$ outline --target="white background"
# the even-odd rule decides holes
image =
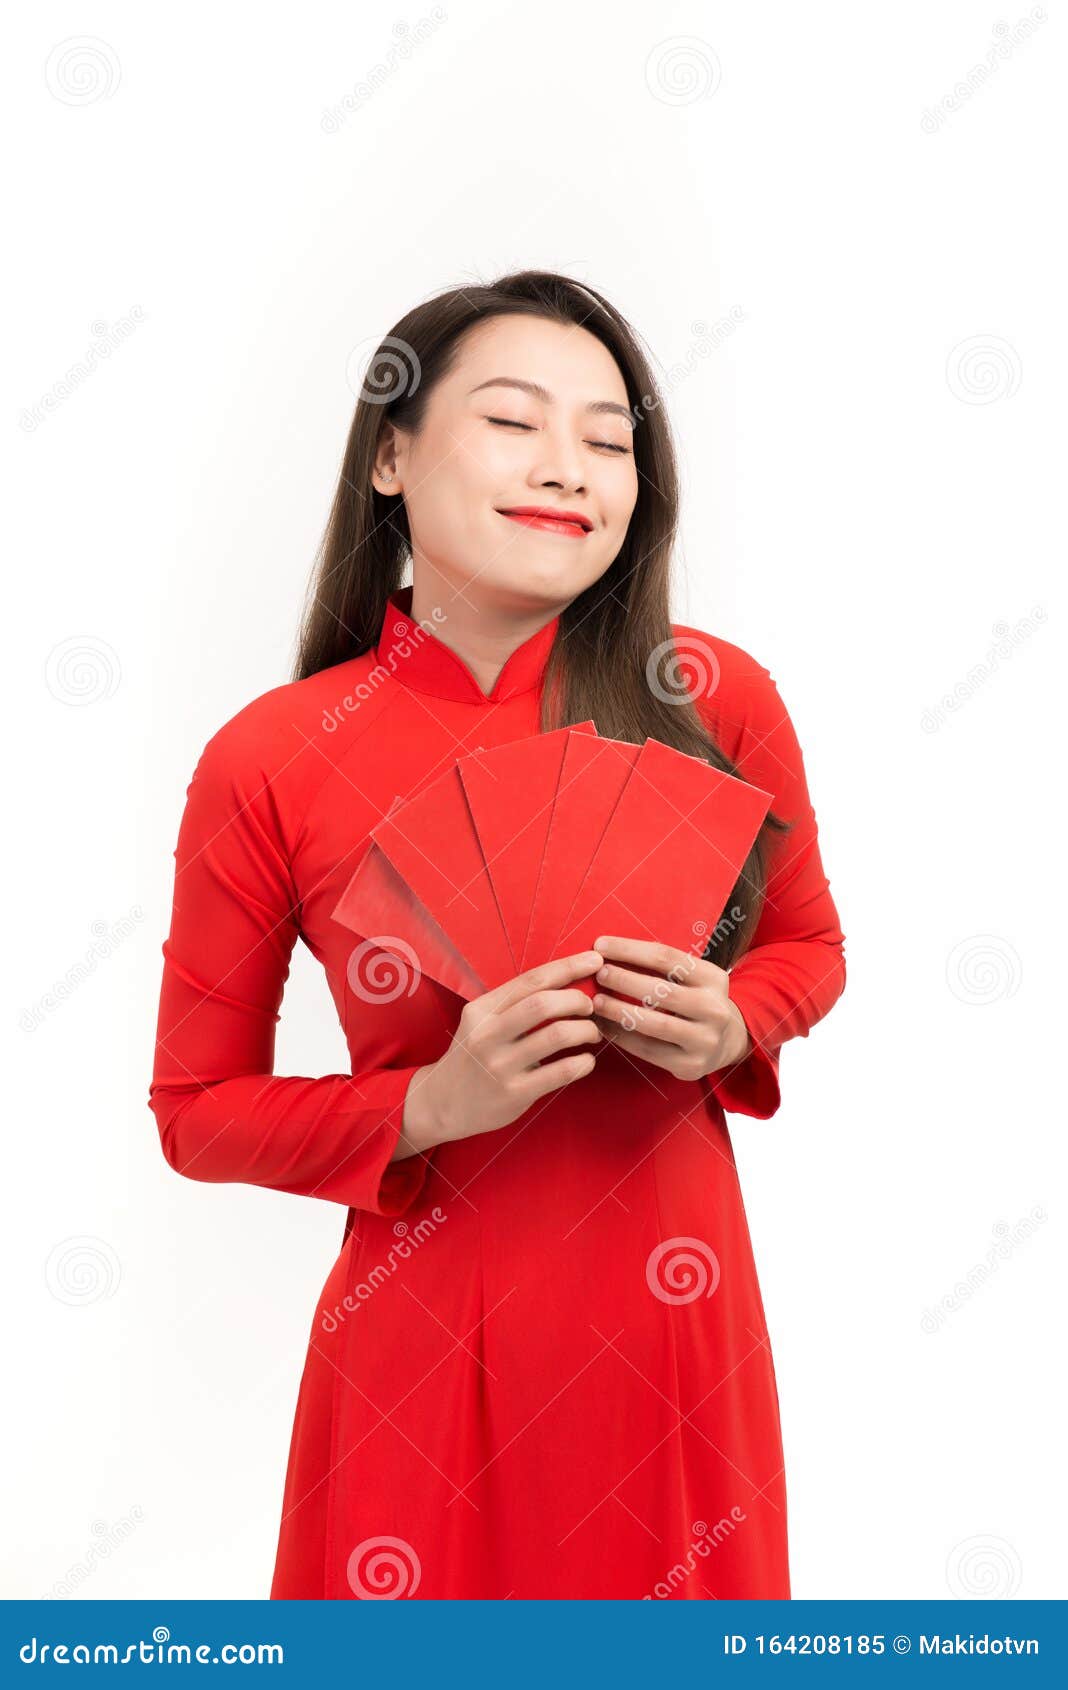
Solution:
[[[20,590],[4,641],[10,734],[4,1265],[7,1313],[5,1596],[264,1597],[270,1584],[293,1410],[316,1297],[340,1242],[344,1209],[249,1187],[197,1185],[169,1171],[146,1103],[178,819],[201,746],[243,703],[288,678],[298,615],[353,408],[349,355],[430,292],[526,265],[561,269],[609,294],[651,347],[667,389],[686,485],[674,617],[742,644],[773,672],[802,741],[827,869],[847,936],[848,988],[828,1019],[783,1052],[784,1105],[773,1122],[731,1119],[783,1400],[795,1597],[1063,1596],[1063,1227],[1061,706],[1065,660],[1054,491],[1064,472],[1063,17],[1047,17],[1021,42],[975,5],[588,5],[447,0],[445,8],[210,6],[195,0],[177,13],[128,4],[40,5],[20,17],[2,67],[8,163],[9,581]],[[298,949],[279,1034],[279,1073],[342,1070],[345,1045],[318,965]],[[405,37],[412,45],[356,111],[343,103]],[[735,331],[695,356],[699,332],[734,313]],[[66,376],[112,345],[64,395]],[[973,71],[1008,43],[984,84]]]

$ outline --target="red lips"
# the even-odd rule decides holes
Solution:
[[[568,534],[583,535],[592,529],[593,522],[581,512],[562,510],[552,507],[535,507],[525,506],[499,509],[500,514],[512,520],[550,531]]]

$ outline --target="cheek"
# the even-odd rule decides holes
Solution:
[[[427,531],[453,531],[471,522],[473,512],[487,502],[492,485],[492,470],[485,457],[484,444],[478,436],[453,433],[435,442],[435,452],[425,451],[410,462],[412,490],[407,497],[413,520]]]
[[[606,520],[614,538],[618,541],[625,535],[637,501],[638,485],[636,472],[632,469],[626,475],[620,474],[618,485],[614,485],[605,492],[604,505]]]
[[[456,477],[458,483],[466,487],[480,487],[500,476],[503,470],[514,475],[515,465],[514,441],[509,440],[505,431],[499,431],[478,421],[465,421],[450,430],[446,443],[443,468]]]

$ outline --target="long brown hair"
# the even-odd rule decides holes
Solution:
[[[526,313],[588,330],[605,345],[622,373],[631,409],[638,496],[623,546],[608,570],[564,609],[546,670],[541,713],[541,731],[592,718],[600,735],[638,744],[653,737],[734,776],[739,773],[703,723],[677,667],[689,654],[673,650],[669,605],[669,581],[679,502],[676,456],[667,417],[649,361],[633,328],[601,294],[559,273],[527,270],[507,275],[490,284],[445,290],[405,314],[379,346],[367,366],[299,635],[294,680],[364,653],[378,642],[389,595],[401,586],[412,546],[403,495],[384,496],[372,484],[372,468],[385,421],[416,435],[435,384],[455,366],[466,331],[495,316]],[[729,968],[751,941],[766,889],[767,833],[785,831],[793,824],[769,813],[703,955]]]

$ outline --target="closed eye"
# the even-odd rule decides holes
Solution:
[[[490,416],[485,419],[494,425],[510,428],[516,428],[530,432],[536,431],[533,425],[524,424],[511,419],[506,419]],[[591,446],[617,454],[630,455],[630,448],[609,442],[592,440],[587,442]]]

